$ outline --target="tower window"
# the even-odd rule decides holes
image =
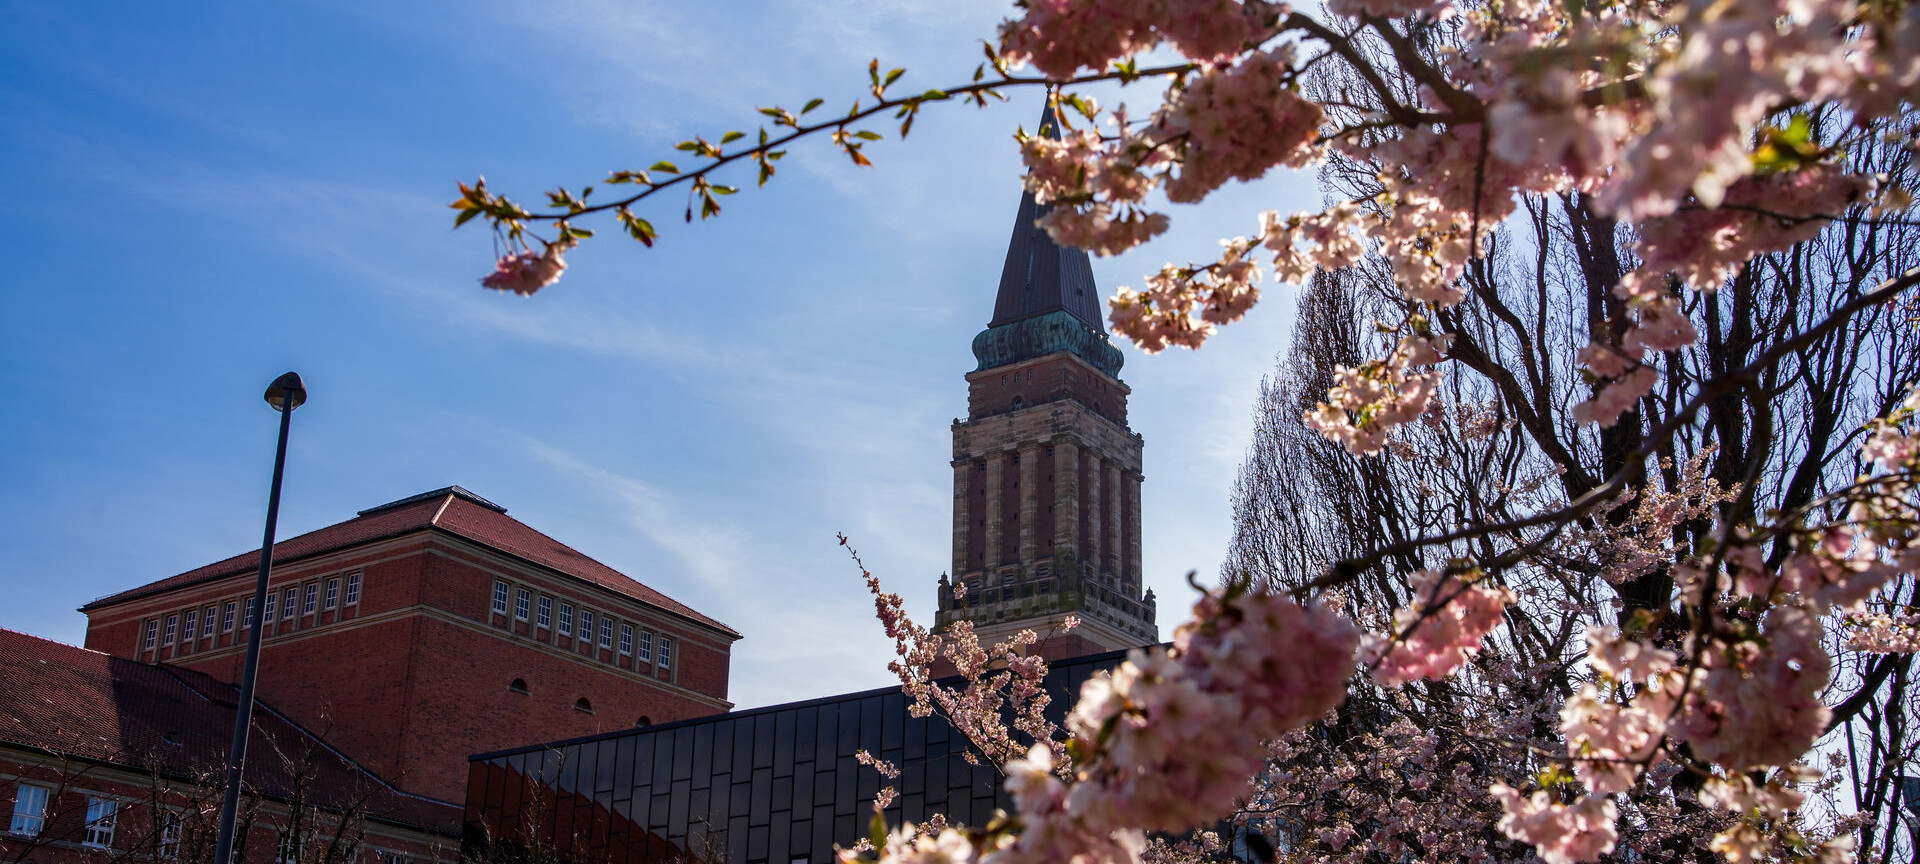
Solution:
[[[1024,401],[1022,397],[1017,395],[1012,398],[1011,407],[1014,410],[1018,410],[1024,407]]]

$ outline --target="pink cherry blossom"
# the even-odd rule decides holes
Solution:
[[[543,252],[537,255],[528,250],[503,256],[496,262],[496,270],[481,280],[481,285],[495,290],[508,291],[524,296],[530,296],[542,288],[557,282],[567,266],[562,257],[566,246],[559,243],[546,244]]]

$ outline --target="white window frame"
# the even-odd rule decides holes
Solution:
[[[83,827],[81,845],[89,848],[102,849],[111,849],[119,803],[116,799],[89,795],[87,799],[86,820]]]
[[[221,625],[221,632],[232,632],[235,627],[237,605],[236,601],[229,600],[224,603]]]
[[[44,830],[52,791],[49,787],[16,781],[13,812],[9,828],[9,834],[26,837],[38,837]]]
[[[663,668],[671,668],[672,664],[672,639],[662,635],[658,641],[658,665]]]
[[[599,634],[599,648],[612,650],[614,643],[614,632],[613,628],[614,620],[610,615],[602,615]]]
[[[283,590],[280,620],[285,621],[293,620],[296,616],[296,605],[299,595],[299,589],[295,586],[290,586]]]
[[[166,646],[171,646],[175,644],[178,631],[178,620],[179,616],[176,614],[169,614],[166,619],[166,624],[162,644]]]
[[[516,587],[514,602],[514,618],[518,621],[528,621],[531,610],[532,594],[526,587]]]
[[[562,602],[560,607],[557,633],[562,636],[571,636],[573,631],[574,609],[572,604]]]
[[[620,624],[619,643],[619,655],[624,656],[631,656],[633,652],[634,627],[630,624],[624,622]]]
[[[183,813],[178,810],[169,809],[161,818],[161,827],[156,846],[156,857],[164,861],[178,861],[184,823]]]
[[[198,609],[183,612],[183,625],[180,642],[184,644],[190,644],[195,641],[195,637],[198,627]]]
[[[347,574],[346,591],[343,604],[349,606],[356,605],[360,601],[362,577],[360,572]]]
[[[155,649],[157,645],[159,619],[149,619],[145,622],[143,645],[142,651],[151,651]]]
[[[549,629],[552,625],[552,611],[553,601],[551,597],[542,596],[538,598],[536,609],[536,626],[542,629]]]
[[[653,652],[653,636],[651,632],[643,630],[639,634],[639,641],[637,655],[638,659],[651,664]]]
[[[264,623],[270,625],[275,619],[277,591],[269,590],[266,594],[262,602],[260,619]]]
[[[505,616],[508,612],[509,586],[505,581],[495,580],[491,609],[493,614]]]
[[[250,629],[256,625],[257,614],[256,605],[256,598],[252,596],[247,596],[244,601],[244,610],[241,622],[241,629]]]
[[[593,642],[594,636],[593,629],[595,621],[593,611],[584,607],[579,611],[578,632],[579,641],[590,646]]]
[[[201,637],[204,639],[211,638],[215,635],[215,618],[218,611],[217,604],[208,606],[203,609],[203,621]]]
[[[323,607],[325,611],[334,611],[338,606],[340,579],[337,577],[327,580]]]
[[[310,616],[316,613],[319,587],[317,582],[310,582],[305,585],[303,591],[302,615]]]

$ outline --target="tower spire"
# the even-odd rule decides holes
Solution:
[[[1105,334],[1097,289],[1086,250],[1058,245],[1037,222],[1053,210],[1052,205],[1039,204],[1031,190],[1022,192],[997,292],[993,316],[986,329],[975,337],[972,348],[979,363],[976,371],[999,367],[1061,351],[1073,353],[1110,377],[1117,377],[1124,359]],[[1049,101],[1041,116],[1038,133],[1059,141],[1061,128]]]
[[[1089,255],[1085,250],[1058,245],[1036,222],[1052,212],[1053,206],[1038,204],[1032,191],[1024,191],[1019,205],[999,286],[991,326],[998,326],[1060,309],[1066,311],[1082,323],[1097,330],[1103,329]],[[1039,133],[1053,140],[1061,140],[1059,124],[1049,100],[1040,118]]]

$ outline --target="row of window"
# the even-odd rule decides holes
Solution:
[[[597,614],[584,606],[576,610],[574,605],[545,595],[536,595],[527,587],[496,581],[493,588],[492,613],[502,616],[510,615],[515,622],[529,622],[536,631],[547,631],[559,638],[577,638],[579,645],[593,645],[596,639],[600,649],[616,650],[619,657],[667,668],[672,664],[673,642],[671,637],[642,629],[631,623],[617,620],[612,614]]]
[[[14,804],[8,833],[24,837],[37,837],[45,830],[52,791],[49,787],[21,783],[16,785]],[[104,849],[111,847],[119,801],[111,798],[88,796],[85,820],[80,843],[85,846]]]
[[[212,639],[217,631],[222,634],[249,630],[255,619],[254,597],[246,596],[145,620],[141,640],[141,651],[152,651],[161,646],[179,646],[185,651],[200,639]],[[356,606],[360,601],[362,574],[356,572],[321,580],[313,580],[265,594],[260,619],[272,624],[275,620],[286,622]]]
[[[55,791],[49,787],[24,782],[16,784],[13,809],[8,831],[15,836],[37,838],[46,830],[50,817],[49,808]],[[79,841],[82,846],[103,850],[112,848],[120,802],[113,798],[90,795],[86,798],[86,813]],[[161,821],[157,847],[158,859],[171,862],[179,858],[183,825],[183,812],[170,810]],[[279,860],[288,864],[300,860],[294,833],[283,832],[278,844]],[[411,864],[412,859],[400,853],[376,849],[372,860],[378,864]]]

